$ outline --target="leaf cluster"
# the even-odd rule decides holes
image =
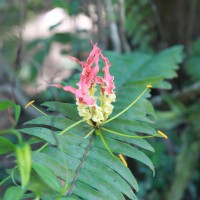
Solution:
[[[135,192],[139,190],[137,182],[133,174],[120,160],[108,153],[105,143],[109,146],[112,153],[116,155],[121,154],[136,160],[146,165],[154,172],[154,165],[144,152],[147,151],[153,152],[154,150],[150,143],[143,139],[129,138],[107,132],[106,129],[128,135],[137,136],[144,134],[148,136],[154,135],[157,131],[148,124],[155,119],[154,108],[148,99],[151,93],[146,92],[131,109],[119,117],[102,126],[101,133],[105,141],[104,144],[100,135],[92,134],[86,138],[84,137],[94,128],[81,122],[69,130],[70,126],[80,120],[75,105],[53,101],[43,103],[43,106],[47,107],[48,114],[24,123],[27,127],[20,129],[20,132],[27,134],[31,137],[28,142],[32,147],[31,156],[31,165],[30,180],[28,184],[24,184],[24,188],[19,189],[19,194],[23,190],[22,195],[25,199],[31,194],[37,198],[46,199],[118,199],[124,199],[127,197],[131,199],[137,199]],[[163,51],[157,54],[153,55],[136,52],[122,55],[111,52],[105,53],[112,65],[112,73],[115,77],[117,100],[115,104],[114,115],[129,105],[131,101],[137,98],[147,85],[150,84],[155,88],[168,88],[171,86],[163,79],[166,78],[170,79],[176,76],[175,70],[176,70],[183,57],[182,52],[182,46],[176,46]],[[18,170],[20,174],[16,172],[15,179],[19,182],[23,180],[21,175],[27,172],[27,167],[21,169],[18,162]],[[5,199],[13,192],[16,188],[9,188],[5,194]],[[68,129],[64,134],[60,134],[66,127]],[[52,114],[55,110],[59,115]],[[25,193],[30,190],[33,193]]]

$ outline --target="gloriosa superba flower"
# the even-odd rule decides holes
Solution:
[[[105,122],[108,117],[112,112],[114,107],[112,104],[116,99],[114,91],[115,87],[114,82],[114,77],[110,75],[109,68],[110,70],[110,64],[108,58],[106,58],[95,43],[91,52],[88,57],[86,62],[79,61],[77,58],[71,57],[70,58],[81,65],[82,71],[80,76],[80,80],[77,84],[79,89],[69,86],[64,86],[57,84],[51,85],[70,92],[74,94],[76,98],[76,102],[78,111],[80,116],[90,124],[91,126],[98,127],[104,122]],[[99,62],[101,58],[103,60],[104,66],[102,70],[104,74],[104,78],[97,75],[100,69]],[[97,92],[99,86],[100,93],[98,96]]]
[[[65,90],[74,94],[76,98],[77,109],[80,115],[83,119],[76,122],[59,133],[59,135],[62,135],[75,126],[84,121],[88,121],[86,122],[94,128],[84,137],[86,138],[92,134],[93,132],[100,137],[104,145],[110,154],[115,157],[119,159],[120,158],[126,167],[127,164],[123,156],[119,154],[119,158],[115,155],[112,152],[106,142],[101,132],[101,129],[110,133],[118,135],[124,137],[133,138],[137,139],[142,138],[163,137],[167,139],[167,136],[162,132],[159,129],[156,134],[144,136],[126,135],[103,127],[103,125],[109,122],[118,117],[131,108],[143,95],[152,86],[148,84],[141,94],[122,111],[111,118],[108,118],[112,112],[114,107],[112,104],[116,100],[116,96],[114,92],[115,86],[114,81],[114,77],[110,75],[110,64],[108,58],[103,55],[99,47],[97,47],[97,44],[93,44],[93,48],[88,57],[86,62],[80,61],[76,58],[72,57],[69,58],[81,65],[82,69],[80,76],[80,80],[77,84],[79,88],[75,88],[71,86],[63,86],[59,84],[53,84],[49,85]],[[98,72],[101,70],[99,64],[101,58],[104,64],[102,69],[104,76],[102,77],[98,76]],[[40,112],[44,115],[47,115],[42,112],[36,107],[31,104],[35,101],[32,101],[26,105],[25,108],[31,105]],[[47,143],[39,149],[39,151],[46,147],[49,144]]]

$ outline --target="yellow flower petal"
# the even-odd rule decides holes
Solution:
[[[24,109],[25,107],[25,109],[31,105],[36,101],[33,100],[31,101],[25,105]]]
[[[159,129],[157,132],[163,137],[167,139],[168,139],[168,136],[161,131]]]
[[[101,124],[104,119],[103,112],[101,107],[96,106],[96,108],[95,112],[92,117],[92,121],[97,122],[95,123],[100,123]]]

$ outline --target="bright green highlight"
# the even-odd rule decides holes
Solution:
[[[72,128],[85,121],[83,118],[82,120],[78,121],[65,129],[58,134],[58,135],[62,135],[66,132]]]
[[[151,138],[156,136],[158,135],[153,134],[155,135],[143,136],[136,136],[128,135],[116,132],[117,131],[113,131],[106,128],[102,127],[102,130],[104,130],[113,134],[114,134],[125,137],[132,138],[142,139],[143,138]]]
[[[114,155],[107,144],[102,135],[100,131],[101,130],[96,129],[95,132],[98,136],[99,135],[104,145],[110,154],[114,157],[118,159],[120,159],[118,157]]]

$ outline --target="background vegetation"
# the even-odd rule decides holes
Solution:
[[[153,89],[151,101],[156,111],[157,121],[153,126],[157,129],[162,129],[169,136],[168,140],[152,139],[151,143],[156,153],[147,153],[155,166],[156,174],[154,179],[150,170],[138,162],[128,159],[129,168],[137,179],[140,189],[137,195],[139,199],[150,200],[172,200],[196,200],[200,198],[200,127],[199,123],[200,117],[200,41],[200,27],[198,22],[199,16],[200,3],[196,0],[189,1],[185,0],[168,1],[148,0],[104,0],[75,0],[71,1],[67,0],[21,0],[17,1],[11,0],[0,0],[0,95],[1,101],[8,99],[23,107],[29,100],[34,99],[38,105],[46,101],[55,100],[65,102],[73,102],[73,95],[47,88],[47,83],[64,81],[71,85],[76,83],[78,76],[75,72],[79,71],[78,66],[74,65],[65,57],[69,55],[82,59],[86,58],[91,48],[91,40],[98,43],[109,59],[113,67],[113,74],[115,74],[117,87],[120,95],[120,87],[125,83],[136,84],[136,88],[125,87],[133,97],[138,95],[137,88],[142,87],[141,76],[145,84],[145,77],[153,77],[157,75],[168,80],[168,82],[160,82],[156,79],[151,79],[152,83],[158,81],[157,89]],[[7,108],[0,107],[0,129],[3,130],[15,125],[16,118],[12,117],[11,109],[6,109],[12,107],[18,112],[18,108],[11,102]],[[14,167],[13,156],[1,155],[0,168],[0,181],[5,178],[6,170]],[[38,112],[31,108],[23,111],[16,128],[21,128],[24,122],[39,116]],[[1,196],[12,182],[8,181],[1,186]],[[11,134],[7,136],[14,144],[16,140]],[[114,69],[115,66],[121,67],[126,65],[127,69],[123,68]],[[182,48],[184,48],[184,59],[183,61]],[[177,64],[182,62],[178,70]],[[155,69],[151,72],[148,68]],[[116,107],[120,110],[120,105]]]

